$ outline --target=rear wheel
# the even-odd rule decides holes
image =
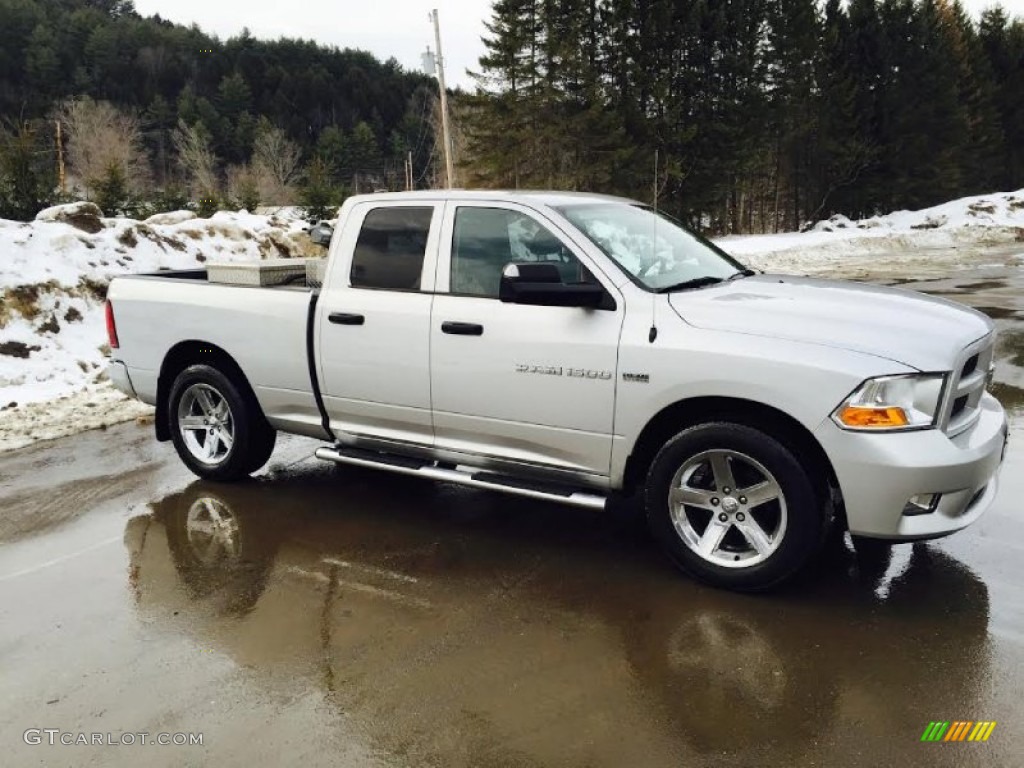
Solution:
[[[785,445],[759,430],[733,423],[710,423],[689,428],[668,441],[651,464],[645,488],[645,505],[651,529],[673,561],[686,572],[713,586],[746,591],[769,589],[790,577],[818,551],[828,521],[800,462]]]
[[[218,369],[207,365],[193,365],[179,374],[172,387],[167,411],[171,435],[178,454],[193,473],[206,479],[226,481],[243,478],[262,467],[270,457],[276,440],[276,433],[267,422],[251,394]]]

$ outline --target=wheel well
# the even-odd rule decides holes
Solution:
[[[188,367],[198,364],[205,364],[215,368],[227,376],[250,398],[260,412],[258,401],[240,366],[227,352],[215,345],[196,340],[189,340],[178,343],[166,355],[162,364],[158,380],[155,423],[157,439],[162,442],[169,441],[171,437],[167,416],[171,388],[178,375]]]
[[[798,421],[784,412],[758,402],[734,398],[704,397],[677,402],[665,408],[651,419],[643,429],[626,463],[623,489],[629,494],[642,483],[649,467],[660,448],[673,436],[684,429],[699,424],[717,421],[736,423],[758,429],[780,441],[792,452],[806,469],[821,500],[826,501],[837,496],[839,487],[833,467],[821,446],[811,432]]]

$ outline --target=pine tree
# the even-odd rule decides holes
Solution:
[[[306,219],[312,223],[322,220],[334,218],[337,213],[337,207],[340,201],[336,190],[330,183],[330,171],[327,164],[322,157],[314,157],[305,171],[300,189],[300,202],[303,207]]]
[[[958,0],[953,0],[952,4],[940,8],[945,15],[950,33],[953,38],[958,72],[958,90],[966,114],[967,126],[966,146],[959,156],[962,187],[975,192],[998,189],[1002,173],[1000,165],[1005,152],[1003,130],[995,103],[996,88],[992,69],[983,49],[978,32]]]
[[[481,71],[475,75],[477,90],[475,96],[466,100],[469,148],[475,166],[472,175],[479,183],[517,188],[524,184],[529,176],[528,159],[531,155],[531,127],[536,117],[534,96],[538,82],[536,25],[538,0],[497,0],[493,7],[491,20],[485,24],[488,34],[484,41],[486,52],[479,62]]]
[[[853,120],[848,127],[852,140],[871,149],[871,161],[859,175],[856,185],[849,188],[841,198],[846,205],[838,211],[857,218],[888,210],[892,193],[885,161],[893,150],[890,124],[893,114],[903,106],[892,90],[891,76],[892,72],[891,30],[900,25],[909,26],[913,0],[884,0],[881,12],[875,0],[851,0],[848,9],[848,23],[842,45],[842,55],[846,58],[851,90]],[[887,20],[883,25],[881,13],[885,14]],[[902,30],[899,34],[906,35],[908,31]],[[893,20],[899,15],[900,22]]]
[[[963,191],[960,157],[967,150],[968,130],[966,110],[959,89],[959,74],[956,62],[956,34],[940,0],[922,0],[913,15],[910,42],[904,50],[895,80],[902,105],[894,125],[896,141],[891,167],[903,193],[899,207],[925,207],[959,196]]]
[[[348,141],[342,129],[335,125],[329,125],[322,132],[317,141],[315,152],[316,156],[322,159],[330,175],[331,182],[337,184],[340,170],[349,167],[348,158]]]
[[[629,152],[623,126],[617,114],[606,106],[599,63],[603,29],[597,3],[592,0],[567,0],[542,3],[538,22],[546,31],[543,36],[538,66],[540,78],[530,97],[535,111],[532,133],[540,142],[539,165],[532,175],[541,185],[549,187],[603,191],[611,189]]]
[[[980,19],[978,40],[993,77],[993,98],[1004,139],[1004,151],[997,165],[1001,172],[997,175],[996,187],[1004,189],[1016,189],[1024,185],[1024,24],[1019,20],[1011,22],[1002,8],[994,7],[985,11]]]
[[[106,168],[102,177],[94,183],[95,201],[106,216],[111,217],[123,214],[130,201],[129,193],[126,176],[120,164],[111,161]]]
[[[372,189],[372,182],[379,180],[382,176],[383,168],[383,161],[376,137],[370,125],[365,122],[360,122],[353,129],[347,140],[348,148],[346,160],[345,177],[352,180],[352,188],[358,192],[369,183]]]
[[[776,181],[777,196],[773,206],[775,223],[783,223],[787,229],[797,229],[807,211],[811,183],[812,141],[818,129],[816,122],[818,116],[814,108],[815,64],[821,32],[814,0],[780,0],[770,5],[768,11],[769,37],[767,57],[767,81],[771,126],[775,136],[775,157]],[[780,210],[780,205],[785,205],[785,215]]]
[[[32,219],[38,211],[50,204],[53,197],[54,185],[53,173],[48,163],[50,155],[41,151],[41,140],[39,132],[25,123],[0,128],[0,218],[28,221]]]
[[[40,23],[35,27],[29,40],[26,52],[25,65],[28,81],[33,92],[34,100],[41,105],[47,104],[50,98],[59,92],[60,61],[57,46],[57,40],[53,30],[48,24]]]
[[[850,22],[839,0],[828,0],[824,10],[821,42],[817,51],[816,78],[818,85],[816,104],[816,138],[813,158],[815,197],[808,206],[807,217],[810,221],[820,220],[838,212],[856,210],[856,201],[849,194],[873,163],[874,148],[856,111],[857,91],[854,73],[847,55]]]

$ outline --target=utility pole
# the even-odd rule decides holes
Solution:
[[[454,185],[454,166],[453,161],[446,87],[444,71],[444,60],[442,49],[439,15],[438,10],[434,9],[431,14],[431,19],[434,25],[437,51],[437,72],[440,94],[440,102],[442,126],[442,135],[445,159],[447,188],[451,189]]]
[[[413,166],[413,156],[411,151],[409,151],[407,157],[406,165],[407,181],[407,190],[412,192],[414,187]]]
[[[63,144],[62,137],[62,128],[60,120],[55,120],[56,130],[55,136],[57,148],[58,166],[59,186],[62,196],[66,195],[66,179]]]

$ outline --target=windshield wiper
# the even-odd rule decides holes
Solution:
[[[757,273],[753,270],[745,268],[737,272],[728,278],[729,282],[746,277],[755,276]]]
[[[702,276],[658,289],[656,293],[668,293],[681,290],[693,289],[718,284],[724,282],[724,278],[712,276]]]

